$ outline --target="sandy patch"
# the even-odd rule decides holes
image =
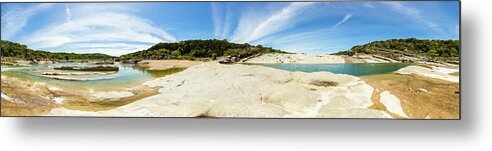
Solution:
[[[390,63],[401,62],[396,60],[395,60],[376,55],[375,55],[357,54],[356,55],[350,56],[342,56],[345,60],[346,63]]]
[[[404,113],[411,119],[455,119],[459,118],[459,83],[451,82],[443,80],[421,76],[413,74],[404,75],[400,74],[391,73],[389,74],[383,74],[360,77],[365,81],[379,91],[374,93],[373,100],[376,104],[370,108],[382,110],[387,110],[383,105],[379,104],[380,99],[378,98],[379,92],[388,91],[390,93],[400,100],[401,107]],[[424,89],[428,92],[422,91]]]
[[[344,55],[340,56],[345,60],[345,63],[366,63],[366,61],[364,60],[353,57],[351,56]]]
[[[138,63],[139,66],[142,67],[146,68],[149,70],[164,70],[174,68],[185,68],[193,66],[199,64],[204,63],[199,61],[180,60],[143,60]]]

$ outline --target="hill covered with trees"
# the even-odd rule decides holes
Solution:
[[[340,55],[353,55],[358,53],[367,54],[375,54],[394,59],[398,60],[398,58],[411,57],[421,58],[425,58],[429,60],[443,60],[441,61],[459,60],[459,51],[460,45],[459,40],[421,40],[414,38],[410,38],[406,39],[392,39],[381,41],[376,41],[372,42],[362,45],[358,45],[353,47],[348,51],[342,51],[333,54]]]
[[[29,48],[25,45],[13,42],[2,40],[1,41],[1,50],[2,58],[5,57],[10,57],[19,59],[32,60],[112,60],[117,58],[115,57],[104,54],[97,53],[89,54],[64,53],[57,53],[49,52],[45,51],[33,50]]]
[[[258,45],[254,46],[247,43],[245,44],[240,44],[228,42],[227,40],[222,40],[212,39],[210,40],[189,40],[172,43],[161,43],[157,44],[146,50],[140,51],[133,53],[127,54],[120,57],[121,60],[132,60],[155,59],[184,59],[205,58],[210,58],[215,59],[222,56],[228,56],[240,58],[243,58],[258,54],[265,53],[287,53],[280,50],[273,49],[269,47],[263,47],[262,45]]]

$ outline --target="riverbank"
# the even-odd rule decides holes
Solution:
[[[243,61],[244,63],[271,64],[285,63],[298,64],[324,64],[341,63],[345,63],[344,59],[342,57],[334,55],[323,55],[301,54],[288,54],[272,53],[268,53],[256,57],[250,58],[246,60]]]
[[[340,55],[345,61],[345,63],[399,63],[400,61],[395,60],[388,58],[376,55],[356,54],[358,55],[349,56],[345,55]]]
[[[353,56],[341,55],[324,55],[302,54],[286,54],[272,53],[262,54],[262,55],[242,60],[243,63],[269,64],[328,64],[351,63],[399,63],[402,61],[395,60],[381,56],[375,55],[358,54]],[[433,65],[435,64],[427,63]]]

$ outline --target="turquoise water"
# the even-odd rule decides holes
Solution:
[[[21,78],[22,79],[29,80],[37,82],[43,82],[54,85],[64,86],[85,88],[92,89],[100,89],[117,88],[115,87],[123,88],[127,88],[140,83],[162,76],[158,71],[150,71],[131,65],[116,65],[119,67],[119,71],[113,74],[103,75],[81,75],[77,77],[92,77],[96,76],[110,78],[108,79],[104,79],[84,81],[77,81],[59,80],[41,76],[42,72],[51,72],[55,71],[52,68],[56,66],[64,66],[68,65],[73,66],[86,66],[90,64],[64,64],[48,65],[44,64],[42,65],[35,65],[28,67],[2,67],[1,75],[3,75]],[[60,73],[60,70],[56,71]]]
[[[389,73],[405,67],[411,64],[399,63],[349,63],[345,64],[260,64],[260,65],[268,67],[290,71],[314,72],[326,71],[339,74],[347,74],[355,76],[361,76],[377,74]]]
[[[36,65],[28,67],[9,67],[7,68],[3,67],[1,73],[3,75],[17,77],[22,79],[29,80],[36,82],[42,82],[53,85],[64,86],[75,88],[91,89],[98,90],[103,89],[126,88],[139,84],[152,79],[170,74],[170,72],[180,72],[178,71],[150,71],[130,65],[116,65],[120,68],[117,73],[105,75],[80,75],[83,76],[88,76],[107,77],[110,79],[105,79],[85,81],[77,81],[59,80],[41,76],[42,72],[52,72],[54,66],[75,65],[86,66],[90,64],[58,64],[54,65]],[[396,63],[356,63],[352,64],[261,64],[259,65],[290,71],[314,72],[325,71],[341,74],[347,74],[356,76],[360,76],[376,74],[380,74],[392,72],[409,65],[410,64]]]

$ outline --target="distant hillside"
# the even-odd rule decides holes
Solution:
[[[182,41],[174,43],[161,43],[157,44],[146,50],[140,51],[133,53],[127,54],[120,57],[121,60],[132,60],[155,59],[183,59],[206,58],[211,58],[215,59],[216,57],[225,56],[231,56],[241,58],[243,58],[262,53],[269,53],[273,52],[280,53],[285,53],[285,52],[267,47],[259,45],[254,46],[249,44],[238,44],[229,42],[226,40],[219,40],[213,39],[211,40],[190,40]]]
[[[1,41],[1,50],[2,58],[5,57],[9,57],[21,59],[32,60],[112,60],[116,58],[116,57],[111,56],[104,54],[97,53],[89,54],[62,53],[54,53],[45,51],[33,50],[29,48],[25,45],[13,42],[2,40]]]
[[[459,60],[459,49],[460,45],[459,40],[419,40],[415,38],[410,38],[406,39],[393,39],[381,41],[376,41],[362,45],[358,45],[353,47],[348,51],[342,51],[333,54],[340,55],[353,55],[358,53],[367,54],[374,54],[398,60],[401,60],[407,58],[417,58],[431,60],[440,60],[444,61]]]

